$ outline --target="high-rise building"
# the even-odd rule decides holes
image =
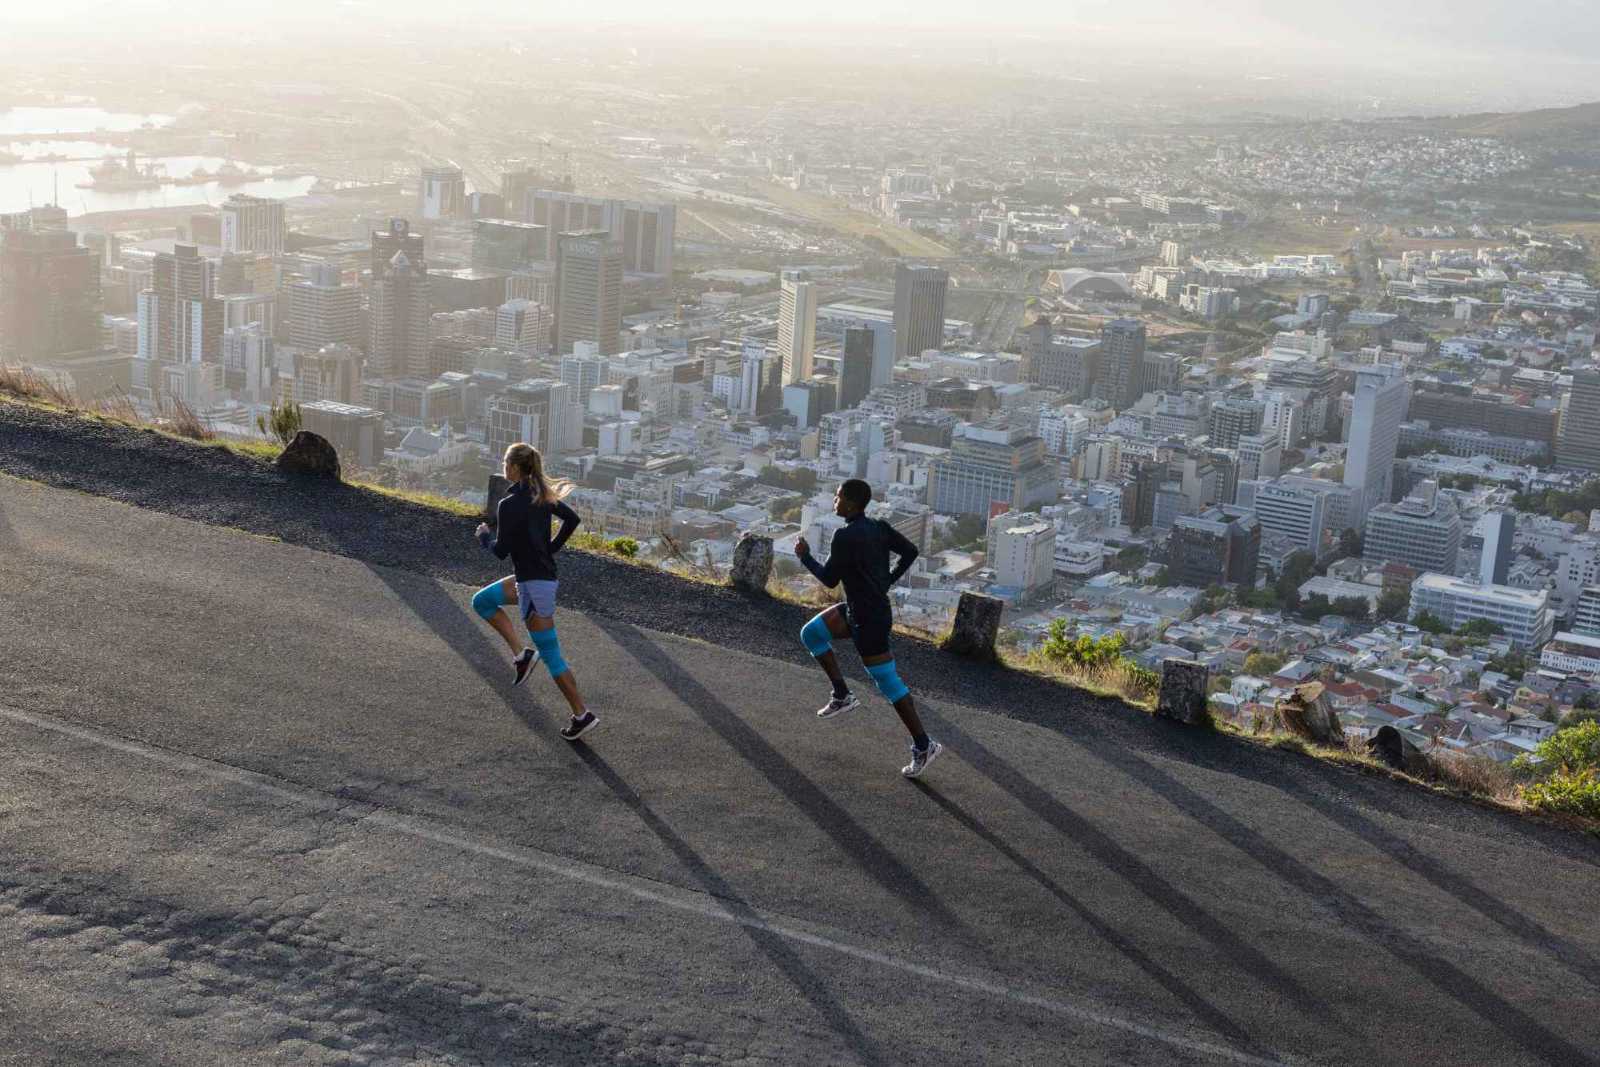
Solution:
[[[1320,552],[1327,522],[1329,492],[1307,485],[1275,481],[1256,484],[1249,507],[1254,511],[1265,535],[1281,535],[1301,549],[1316,554]],[[1242,484],[1238,495],[1242,503],[1245,495]]]
[[[589,406],[591,393],[597,387],[607,384],[607,359],[598,354],[595,344],[579,341],[573,353],[562,357],[560,366],[561,380],[570,388],[577,403],[586,410]]]
[[[496,309],[495,332],[495,344],[504,349],[524,355],[532,355],[547,351],[551,342],[551,316],[543,305],[529,300],[513,299],[502,304]]]
[[[1455,573],[1462,537],[1462,525],[1457,508],[1448,495],[1439,493],[1436,482],[1426,480],[1419,483],[1405,499],[1395,504],[1379,504],[1367,512],[1363,533],[1362,557],[1368,561],[1404,563],[1424,572],[1451,574]]]
[[[873,366],[875,355],[875,334],[871,329],[847,328],[844,333],[837,388],[837,406],[839,410],[849,410],[859,405],[871,390]]]
[[[552,465],[581,438],[582,408],[576,404],[569,385],[552,379],[534,379],[513,386],[492,398],[488,410],[487,443],[491,455],[501,455],[512,444],[524,441],[539,449],[544,456],[547,467]]]
[[[1553,453],[1557,444],[1558,412],[1552,409],[1542,409],[1511,402],[1510,397],[1475,395],[1461,387],[1433,385],[1419,388],[1412,394],[1408,408],[1408,421],[1424,421],[1436,429],[1474,429],[1501,436],[1534,440],[1546,445]]]
[[[391,219],[388,231],[373,234],[374,259],[370,289],[367,351],[371,375],[376,378],[427,377],[431,368],[430,327],[430,286],[421,236],[411,234],[404,219]],[[391,248],[395,249],[388,260],[377,262],[377,256]]]
[[[171,253],[158,253],[152,263],[151,288],[140,294],[138,313],[140,326],[140,357],[162,363],[191,364],[220,364],[222,360],[223,304],[214,294],[213,262],[200,256],[197,246],[178,244]]]
[[[618,246],[624,270],[648,274],[671,275],[676,209],[671,203],[649,203],[582,196],[570,192],[537,188],[527,194],[526,220],[546,227],[552,243],[566,232],[606,231]],[[559,249],[550,247],[545,258],[553,258]]]
[[[1058,390],[1074,400],[1086,399],[1092,384],[1099,376],[1101,344],[1097,339],[1054,334],[1047,319],[1041,318],[1024,334],[1024,352],[1028,369],[1028,380],[1044,388]]]
[[[1336,370],[1331,364],[1307,358],[1273,364],[1268,371],[1268,384],[1275,390],[1286,391],[1295,396],[1302,410],[1300,431],[1313,439],[1321,439],[1327,430],[1335,412],[1338,393]],[[1299,442],[1286,442],[1287,448]]]
[[[334,448],[344,469],[369,469],[377,466],[383,461],[384,431],[384,413],[372,408],[326,400],[320,400],[304,404],[300,407],[304,428],[325,438]]]
[[[1129,409],[1142,397],[1142,389],[1146,342],[1146,331],[1143,323],[1133,319],[1124,318],[1107,321],[1102,328],[1100,351],[1100,377],[1092,385],[1093,396],[1104,400],[1118,411]]]
[[[234,193],[221,206],[221,248],[224,254],[253,252],[277,255],[283,254],[287,230],[283,200]]]
[[[804,429],[817,426],[823,416],[835,410],[836,396],[835,382],[827,378],[818,377],[785,385],[783,389],[783,408],[794,416],[798,427]]]
[[[1373,507],[1389,502],[1394,464],[1398,448],[1400,425],[1404,422],[1407,405],[1407,384],[1399,369],[1389,364],[1363,368],[1357,375],[1343,483],[1355,490],[1353,523],[1359,524]]]
[[[1571,392],[1566,399],[1560,425],[1560,437],[1557,453],[1557,466],[1600,473],[1600,370],[1580,369],[1573,371]]]
[[[1513,543],[1516,526],[1516,512],[1509,510],[1487,512],[1479,521],[1477,529],[1481,531],[1483,540],[1479,566],[1479,582],[1486,585],[1504,585],[1508,583],[1510,563],[1513,553]]]
[[[1002,510],[1022,511],[1059,500],[1059,467],[1045,456],[1043,440],[1021,428],[965,424],[958,429],[949,455],[934,459],[929,470],[929,500],[937,513],[987,516]]]
[[[1053,590],[1056,526],[1031,514],[1030,520],[1009,523],[993,533],[990,539],[993,549],[987,564],[995,570],[995,584],[1005,589],[1014,589],[1023,600]]]
[[[314,351],[302,351],[296,354],[294,368],[294,398],[297,403],[328,401],[349,405],[357,404],[362,398],[361,351],[355,347],[345,344],[328,344]]]
[[[1589,587],[1582,591],[1577,600],[1573,622],[1573,632],[1582,635],[1600,637],[1600,587]]]
[[[431,166],[422,168],[419,181],[419,216],[425,220],[434,220],[463,217],[467,211],[465,179],[461,169],[451,166]]]
[[[1281,459],[1281,443],[1275,435],[1257,433],[1240,437],[1236,445],[1238,459],[1237,480],[1272,479],[1280,473]]]
[[[601,355],[610,355],[621,351],[621,291],[624,269],[621,248],[605,231],[561,233],[558,245],[555,290],[555,349],[558,354],[571,353],[576,342],[593,341]]]
[[[75,236],[67,231],[15,228],[0,232],[0,355],[31,359],[45,359],[99,348],[101,323],[100,256],[79,245]]]
[[[359,286],[343,284],[341,270],[333,263],[319,262],[311,265],[303,278],[289,283],[285,288],[287,337],[290,344],[304,351],[314,351],[326,345],[360,346],[365,339],[361,327],[361,291]]]
[[[779,307],[778,354],[782,361],[783,384],[788,385],[800,381],[808,381],[814,374],[813,358],[815,345],[817,294],[815,283],[805,280],[801,272],[786,271],[782,274]]]
[[[549,255],[549,233],[546,227],[518,220],[491,218],[478,218],[473,224],[472,265],[475,269],[513,272],[534,263],[546,260]]]
[[[1211,411],[1210,431],[1211,445],[1220,448],[1237,449],[1242,436],[1259,435],[1263,425],[1265,407],[1261,402],[1251,399],[1230,396],[1214,406]]]
[[[1226,505],[1206,510],[1198,514],[1179,516],[1174,520],[1168,544],[1167,568],[1169,577],[1177,584],[1202,588],[1220,584],[1254,587],[1260,551],[1261,527],[1256,515],[1248,509]]]
[[[919,356],[923,351],[942,348],[944,337],[945,309],[948,274],[943,268],[899,264],[896,270],[894,309],[895,361]]]

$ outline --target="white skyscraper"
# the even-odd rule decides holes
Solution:
[[[286,227],[284,202],[275,199],[234,193],[223,204],[221,210],[221,246],[224,253],[260,252],[279,256],[284,250]]]
[[[817,295],[814,283],[803,280],[800,272],[787,271],[783,273],[780,300],[778,354],[782,361],[782,382],[786,385],[810,379],[814,372],[813,362],[817,308]]]
[[[1400,426],[1405,418],[1408,400],[1407,385],[1400,368],[1389,365],[1378,365],[1358,371],[1343,483],[1354,490],[1352,525],[1359,527],[1372,507],[1389,502],[1393,466],[1397,452]]]

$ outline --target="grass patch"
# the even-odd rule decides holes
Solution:
[[[1154,712],[1159,692],[1159,677],[1126,659],[1094,664],[1080,664],[1052,657],[1039,650],[1021,654],[999,650],[1000,663],[1008,668],[1066,684],[1105,697],[1116,699],[1150,712]]]
[[[446,512],[459,517],[468,518],[482,518],[482,509],[458,500],[432,493],[384,486],[376,483],[357,480],[350,480],[347,484],[373,493]]]

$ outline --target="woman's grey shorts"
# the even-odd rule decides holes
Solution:
[[[555,609],[558,582],[554,580],[531,580],[517,583],[518,603],[524,622],[532,615],[543,617],[553,617]]]

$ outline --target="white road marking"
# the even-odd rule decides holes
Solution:
[[[708,893],[671,886],[524,846],[503,845],[472,838],[419,817],[399,814],[364,802],[348,802],[322,792],[214,760],[171,751],[50,717],[0,704],[0,718],[144,759],[179,771],[237,785],[368,826],[374,826],[594,887],[618,892],[683,913],[765,932],[782,938],[947,985],[1028,1006],[1098,1026],[1127,1033],[1176,1048],[1251,1067],[1288,1067],[1306,1062],[1299,1059],[1263,1058],[1214,1041],[1203,1040],[1055,997],[1039,995],[998,980],[957,973],[860,946],[771,919],[751,906],[736,912]]]

